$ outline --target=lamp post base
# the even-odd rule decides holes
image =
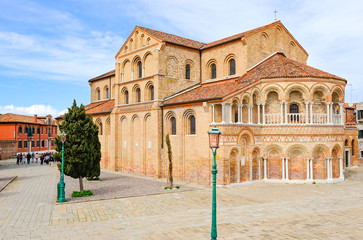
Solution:
[[[66,202],[65,195],[65,183],[61,181],[61,182],[58,183],[59,194],[57,195],[59,195],[58,202]]]

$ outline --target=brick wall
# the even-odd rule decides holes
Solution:
[[[16,156],[17,150],[17,143],[16,141],[6,140],[0,140],[0,160],[8,159],[9,157]]]

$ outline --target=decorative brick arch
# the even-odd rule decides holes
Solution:
[[[280,85],[274,84],[270,84],[261,89],[262,93],[262,102],[266,102],[267,101],[267,97],[270,92],[276,92],[278,95],[279,101],[281,101],[286,98],[285,97],[284,91]]]

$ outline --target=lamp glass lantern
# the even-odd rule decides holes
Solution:
[[[60,137],[63,144],[66,140],[66,138],[67,134],[63,131],[60,135]]]
[[[209,145],[213,152],[217,152],[216,151],[219,147],[220,137],[221,133],[217,127],[215,125],[215,127],[210,130],[212,131],[208,131],[209,139]]]

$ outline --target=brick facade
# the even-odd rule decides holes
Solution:
[[[204,184],[211,184],[211,164],[212,154],[209,148],[207,131],[215,124],[222,131],[221,146],[218,150],[218,184],[231,184],[262,180],[302,182],[311,181],[334,181],[343,179],[342,171],[346,157],[349,163],[348,167],[358,165],[357,154],[345,153],[349,146],[343,146],[346,138],[350,144],[359,144],[354,129],[344,125],[344,91],[347,80],[306,65],[308,54],[279,20],[268,25],[207,44],[137,26],[116,55],[115,70],[90,80],[92,103],[85,108],[102,131],[100,135],[102,157],[101,164],[103,168],[115,171],[124,171],[158,177],[166,177],[168,169],[167,150],[165,144],[165,134],[170,134],[173,156],[173,174],[176,179]],[[101,106],[112,102],[114,108],[91,110],[96,105]],[[111,89],[111,94],[106,98],[103,89]],[[212,76],[214,63],[216,77]],[[232,70],[232,59],[236,64]]]

